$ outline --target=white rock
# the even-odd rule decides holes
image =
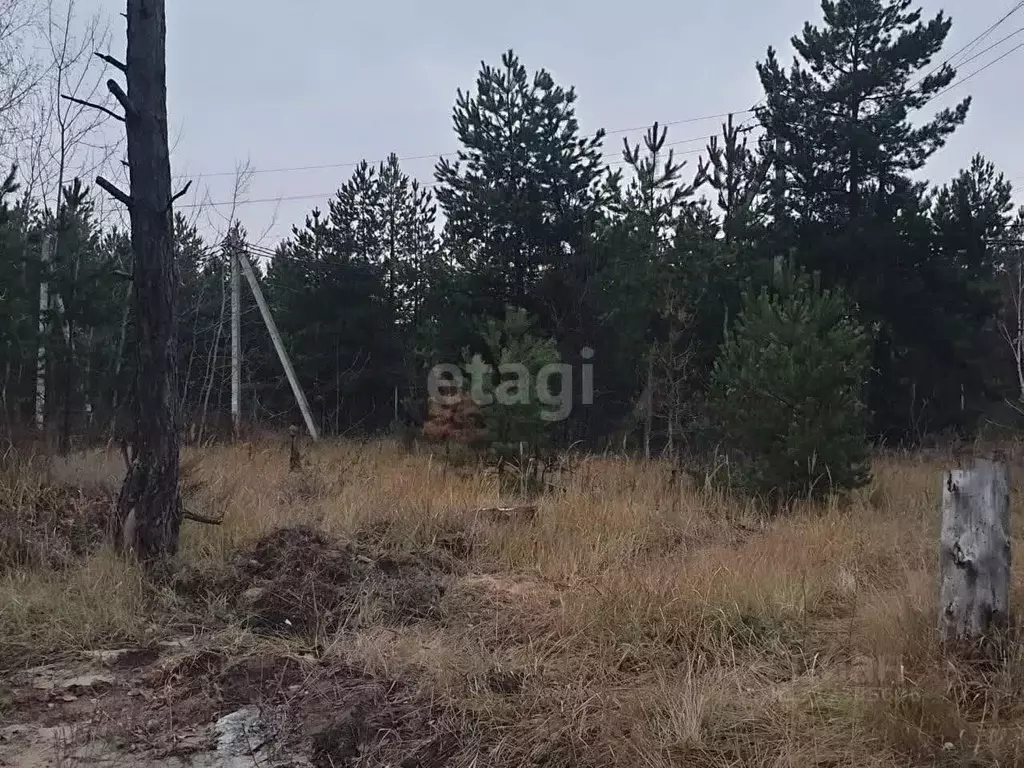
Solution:
[[[214,729],[218,736],[217,751],[223,755],[232,756],[250,755],[259,751],[272,737],[272,730],[262,718],[259,709],[255,707],[245,707],[222,717],[215,723]]]

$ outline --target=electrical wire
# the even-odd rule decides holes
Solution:
[[[241,200],[179,204],[178,209],[215,208],[231,205],[245,205],[331,198],[333,193],[313,193]],[[1003,16],[916,82],[915,85],[965,53],[970,53],[994,31],[1024,7],[1024,0],[1021,0]],[[1021,43],[946,87],[932,96],[928,101],[932,101],[981,74],[1024,47]],[[279,173],[354,167],[364,162],[360,160],[338,163],[251,170],[250,174]],[[754,113],[756,104],[755,108],[734,112],[728,112],[670,121],[658,125],[664,127],[698,122],[740,114]],[[1024,31],[1022,27],[982,50],[959,62],[956,66],[962,66],[976,60],[985,54]],[[399,161],[409,162],[418,160],[449,157],[459,152],[454,152],[398,157]],[[665,145],[670,147],[710,139],[718,134],[711,134],[671,142]],[[647,129],[652,126],[636,126],[605,131],[606,136]],[[198,178],[237,175],[238,171],[200,174]],[[691,150],[674,153],[678,155],[699,154],[704,150]],[[438,182],[421,182],[421,189],[437,186]],[[609,166],[624,165],[624,160],[609,162]]]
[[[297,172],[355,167],[361,164],[364,160],[261,169],[251,169],[245,172],[252,175]],[[694,123],[733,116],[751,113],[752,109],[675,120],[658,124],[660,128]],[[445,152],[396,157],[399,162],[411,162],[457,156],[459,149]],[[178,174],[173,177],[179,180],[185,178],[207,178],[231,176],[238,176],[239,170],[191,174]],[[620,128],[605,131],[605,136],[622,134],[649,129],[651,125]],[[711,136],[700,136],[685,141],[697,141],[709,138]],[[372,165],[377,165],[387,161],[383,160],[365,161]]]
[[[1003,43],[1023,32],[1024,32],[1024,25],[1013,32],[968,58],[958,63],[957,67],[962,67],[976,60],[985,54],[1000,46]]]
[[[952,64],[961,55],[972,51],[994,31],[1024,7],[1024,0],[1020,1],[1005,14],[917,81],[915,85],[947,64]],[[331,197],[334,193],[326,194],[308,194],[244,200],[194,203],[177,205],[178,209],[189,209],[290,201]],[[262,169],[250,169],[247,173],[253,175],[299,172],[357,167],[364,160]],[[659,127],[666,127],[689,124],[738,115],[754,113],[763,100],[752,108],[731,112],[718,113],[660,123]],[[1023,46],[1018,46],[934,95],[929,101],[942,95],[983,72]],[[397,158],[399,162],[409,162],[454,156],[458,154],[456,150],[447,152],[401,156]],[[955,66],[962,66],[975,60],[1023,31],[1024,26],[976,54],[958,62]],[[648,129],[650,125],[605,130],[606,136],[628,133]],[[195,174],[194,178],[209,178],[239,175],[238,170]],[[714,134],[671,142],[668,146],[711,139]],[[420,185],[425,188],[436,186],[438,182],[430,182]],[[179,179],[188,177],[183,174],[173,177]],[[375,165],[386,161],[378,160],[370,164]],[[675,154],[697,154],[698,151]]]
[[[1015,52],[1024,47],[1024,43],[1020,43],[978,69],[959,79],[944,89],[935,94],[929,101],[931,101],[960,86],[989,69]]]
[[[1024,7],[1024,0],[1020,1],[1005,14],[981,33],[969,42],[958,51],[954,53],[951,59],[954,59],[962,54],[969,54],[996,29],[1004,23]],[[955,64],[956,67],[962,66],[967,62],[963,60]]]
[[[1024,0],[1021,0],[1005,14],[987,28],[932,69],[914,83],[914,87],[947,65],[960,67],[965,61],[957,62],[958,57],[965,53],[969,54],[979,44],[1017,12],[1024,7]]]
[[[175,209],[190,209],[210,207],[214,208],[235,205],[243,205],[299,201],[297,200],[331,199],[337,192],[324,193],[320,192],[262,198],[244,199],[232,201],[202,202],[175,205]],[[671,147],[702,140],[709,140],[718,134],[712,134],[707,136],[695,137],[666,143],[664,147]],[[705,149],[692,149],[694,150],[672,151],[675,157],[698,154],[702,153]],[[426,189],[438,186],[439,182],[420,182],[420,189]],[[626,161],[621,159],[607,163],[609,167],[625,165]]]

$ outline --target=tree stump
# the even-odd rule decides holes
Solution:
[[[939,626],[944,642],[977,642],[1007,627],[1011,562],[1009,473],[1005,463],[980,459],[969,469],[952,470],[944,478],[942,504],[942,525],[940,543],[940,605]]]

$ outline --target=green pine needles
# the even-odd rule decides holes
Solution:
[[[765,290],[747,296],[745,308],[724,343],[714,367],[711,392],[713,413],[730,459],[730,483],[777,503],[800,497],[818,498],[864,485],[870,478],[866,433],[868,414],[861,393],[868,369],[871,344],[867,332],[853,317],[853,307],[839,290],[820,290],[816,282],[801,274],[776,291]]]
[[[484,326],[481,335],[486,346],[488,358],[493,364],[486,363],[480,354],[473,355],[465,365],[473,383],[470,387],[480,390],[472,394],[481,402],[492,454],[500,462],[515,462],[525,453],[530,456],[543,453],[550,447],[551,434],[556,422],[550,389],[553,383],[545,373],[562,361],[554,340],[534,335],[531,317],[522,308],[507,308],[503,323],[490,318]],[[558,387],[566,387],[565,381],[558,381]]]

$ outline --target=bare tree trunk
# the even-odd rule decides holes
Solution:
[[[181,402],[186,411],[190,411],[189,400],[189,396],[191,392],[192,370],[196,355],[196,351],[198,336],[198,324],[203,295],[204,284],[201,284],[199,293],[196,302],[193,318],[193,326],[189,354],[189,358],[185,374]]]
[[[41,259],[42,274],[39,291],[39,308],[37,366],[36,377],[35,422],[36,427],[41,433],[45,429],[46,409],[46,380],[47,360],[46,351],[49,303],[48,282],[48,276],[50,257],[52,249],[52,242],[50,237],[46,236],[42,244]]]
[[[93,407],[90,395],[91,388],[92,368],[92,358],[95,329],[91,328],[86,343],[85,367],[81,389],[83,397],[84,422],[87,430],[91,431],[93,424]]]
[[[987,460],[977,460],[971,469],[952,471],[945,476],[943,490],[940,559],[940,604],[939,627],[945,641],[976,641],[1007,626],[1011,561],[1009,474],[1005,464]]]
[[[2,389],[0,389],[0,407],[3,410],[4,424],[9,433],[13,419],[9,407],[8,392],[11,379],[10,346],[8,344],[8,350],[5,356],[5,371]]]
[[[1009,288],[1003,311],[1003,315],[999,323],[999,328],[1004,339],[1009,345],[1014,362],[1018,386],[1018,400],[1024,403],[1024,252],[1018,249],[1013,258],[1013,263],[1005,272],[1009,278]]]
[[[221,307],[213,343],[209,351],[201,411],[200,423],[198,433],[198,442],[202,443],[206,425],[209,401],[216,369],[216,362],[219,352],[219,347],[223,329],[224,317],[226,306],[226,296],[223,273],[221,279]]]
[[[654,403],[654,352],[652,347],[648,354],[648,362],[646,384],[646,408],[644,416],[644,458],[649,461],[651,458],[651,444],[653,427]]]
[[[59,436],[59,454],[66,457],[70,451],[71,411],[75,388],[75,372],[77,363],[76,359],[74,339],[74,327],[65,320],[67,359],[64,380],[64,400],[62,412],[62,421]]]
[[[231,398],[232,436],[234,440],[238,440],[241,424],[241,356],[240,303],[240,270],[236,253],[237,245],[232,243],[233,248],[227,249],[227,255],[231,263],[230,269],[231,285]]]
[[[141,561],[151,567],[176,555],[183,510],[180,495],[180,447],[177,377],[177,313],[178,274],[173,254],[172,198],[167,128],[166,85],[166,25],[164,0],[127,0],[127,51],[125,64],[107,59],[126,73],[127,94],[111,79],[107,84],[125,111],[131,195],[127,195],[102,178],[96,182],[129,208],[134,256],[134,299],[138,328],[137,351],[136,424],[132,462],[121,489],[117,507],[117,531],[123,544],[134,548]]]
[[[115,436],[117,417],[121,399],[119,392],[119,380],[121,374],[129,320],[133,289],[130,283],[126,289],[124,303],[122,309],[122,315],[117,349],[112,370],[112,383],[113,387],[112,408],[109,431],[112,438]]]

